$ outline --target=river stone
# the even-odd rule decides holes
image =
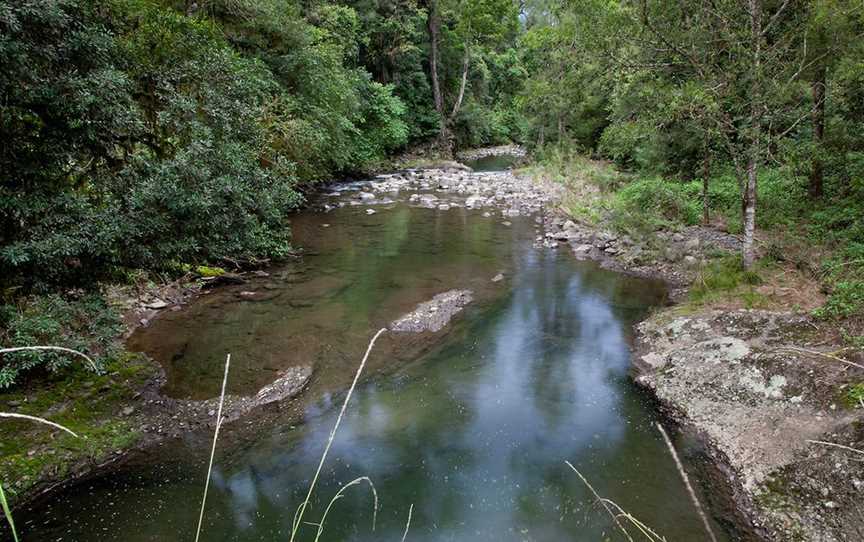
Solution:
[[[427,331],[432,332],[438,332],[447,325],[454,315],[461,311],[463,307],[473,301],[473,292],[469,290],[451,290],[437,295],[429,301],[422,303],[413,311],[392,322],[389,327],[393,331],[418,333]]]
[[[589,257],[594,250],[594,246],[590,244],[584,244],[574,247],[573,250],[574,254],[578,257]]]

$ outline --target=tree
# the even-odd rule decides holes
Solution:
[[[440,126],[438,140],[439,147],[446,152],[452,152],[453,144],[452,127],[464,103],[469,80],[469,74],[474,58],[486,49],[494,49],[506,42],[515,40],[519,27],[519,4],[512,0],[428,0],[427,28],[429,37],[429,67],[435,107],[439,117]],[[452,105],[447,106],[444,90],[448,88],[453,89]],[[450,53],[449,58],[442,58],[442,49]],[[456,76],[442,78],[442,72],[451,73]]]

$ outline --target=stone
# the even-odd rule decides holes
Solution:
[[[573,248],[574,254],[578,257],[589,257],[594,250],[594,246],[590,244],[582,244]]]
[[[130,406],[124,407],[121,411],[122,416],[129,416],[133,413],[135,409]]]
[[[211,277],[204,278],[204,282],[203,289],[209,289],[219,286],[245,284],[246,280],[240,275],[233,273],[226,273],[219,276],[210,278]]]
[[[366,209],[365,212],[367,215],[371,215],[376,214],[376,211],[373,209]]]
[[[693,237],[685,242],[684,247],[685,251],[692,254],[699,251],[701,244],[701,240],[697,237]]]
[[[500,273],[491,278],[492,282],[499,282],[503,280],[504,279],[504,275]]]
[[[157,298],[153,301],[144,305],[145,308],[157,310],[163,309],[169,306],[169,304],[163,300]]]

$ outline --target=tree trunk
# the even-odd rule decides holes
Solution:
[[[702,176],[702,195],[703,217],[703,225],[707,226],[710,224],[709,203],[709,182],[711,159],[710,152],[706,144],[704,151],[705,155],[703,159]]]
[[[761,116],[762,112],[761,95],[762,87],[761,83],[762,71],[761,63],[762,27],[762,11],[761,0],[749,0],[749,11],[751,26],[751,46],[753,58],[751,102],[748,137],[749,141],[748,158],[746,177],[742,190],[742,218],[744,238],[742,246],[742,257],[744,269],[750,269],[755,261],[755,223],[756,217],[758,165],[760,160],[761,130]]]
[[[755,260],[754,240],[755,236],[756,199],[758,164],[758,149],[754,147],[751,151],[751,156],[748,160],[746,176],[744,184],[742,199],[743,230],[744,236],[742,248],[743,267],[750,270]]]
[[[452,122],[455,118],[461,106],[464,96],[470,64],[470,48],[466,44],[463,62],[460,86],[460,88],[457,99],[450,114],[448,122]]]
[[[439,117],[439,144],[444,148],[449,147],[449,137],[447,123],[447,118],[445,117],[443,99],[440,88],[438,69],[439,62],[438,53],[439,30],[438,7],[437,0],[429,0],[428,5],[427,27],[430,43],[430,76],[432,84],[433,98],[436,111]]]
[[[813,103],[811,116],[813,125],[813,154],[809,183],[809,194],[812,199],[819,199],[823,193],[823,166],[821,156],[824,133],[825,117],[826,82],[826,68],[823,63],[819,65],[811,85]]]

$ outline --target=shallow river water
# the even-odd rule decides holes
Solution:
[[[577,467],[598,490],[672,541],[704,540],[702,527],[655,427],[652,407],[628,379],[631,326],[666,298],[661,285],[613,273],[533,244],[537,226],[532,217],[484,217],[480,211],[423,209],[396,202],[369,215],[362,206],[347,206],[327,214],[305,213],[292,220],[297,244],[307,249],[307,256],[251,283],[210,293],[182,311],[167,314],[130,341],[165,364],[169,379],[165,392],[176,397],[206,398],[217,393],[225,353],[232,352],[231,392],[253,393],[290,365],[311,364],[316,370],[310,387],[292,409],[272,410],[226,427],[217,452],[202,539],[209,541],[288,541],[294,512],[304,496],[357,364],[373,331],[438,293],[454,288],[474,289],[477,298],[443,333],[385,337],[370,359],[369,373],[356,392],[332,448],[298,540],[312,541],[325,507],[343,484],[365,475],[374,482],[379,501],[376,525],[372,532],[373,498],[367,486],[350,487],[329,512],[320,541],[401,541],[411,505],[413,510],[407,541],[574,541],[619,540],[619,535],[565,460]],[[119,470],[72,488],[18,517],[23,541],[188,541],[194,539],[211,435],[195,433],[180,442],[168,442]]]

